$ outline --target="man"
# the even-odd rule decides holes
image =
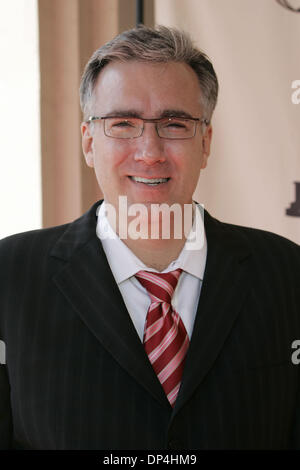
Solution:
[[[218,222],[192,200],[200,172],[207,164],[212,136],[211,117],[217,100],[218,82],[212,65],[206,56],[193,46],[188,36],[176,30],[160,27],[154,30],[140,27],[122,34],[95,52],[86,67],[80,89],[84,121],[81,128],[83,149],[87,164],[94,169],[105,200],[98,202],[84,215],[70,224],[7,237],[0,244],[1,276],[0,338],[6,345],[6,360],[0,371],[0,448],[51,449],[257,449],[300,448],[299,368],[292,358],[296,340],[300,339],[299,246],[275,234]],[[175,235],[186,223],[170,210],[169,236],[162,236],[164,214],[151,211],[158,204],[178,208],[182,215],[186,207],[191,208],[188,230]],[[203,234],[199,244],[189,240],[191,233]]]

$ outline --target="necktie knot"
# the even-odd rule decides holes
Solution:
[[[165,302],[171,305],[171,300],[179,279],[182,270],[178,269],[167,273],[155,273],[147,271],[139,271],[135,276],[139,281],[142,286],[146,289],[151,299],[152,303],[156,301],[161,302]]]

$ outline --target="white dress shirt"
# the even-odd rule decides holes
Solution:
[[[151,302],[147,291],[134,276],[139,270],[145,270],[153,272],[160,272],[152,268],[148,267],[138,258],[135,255],[115,233],[110,225],[106,216],[105,205],[104,201],[97,210],[98,218],[96,231],[97,235],[101,242],[113,275],[122,295],[129,314],[135,327],[139,337],[143,341],[144,328],[147,312]],[[192,334],[202,283],[205,268],[207,252],[207,243],[205,234],[203,221],[201,216],[199,207],[195,205],[199,213],[200,217],[194,217],[193,230],[195,229],[195,222],[201,225],[199,230],[202,230],[202,240],[197,249],[189,249],[188,241],[186,242],[178,258],[170,264],[163,272],[168,272],[180,268],[183,270],[172,298],[172,306],[180,315],[190,339]]]

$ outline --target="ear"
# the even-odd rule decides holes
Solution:
[[[88,122],[84,122],[81,124],[82,146],[82,147],[86,162],[89,167],[94,167],[94,161],[93,140],[93,136],[91,130],[91,126]]]
[[[210,125],[206,126],[205,131],[202,137],[202,160],[201,169],[204,169],[207,165],[207,161],[210,154],[210,149],[212,137],[212,126],[209,124]]]

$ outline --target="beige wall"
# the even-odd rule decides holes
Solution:
[[[300,15],[286,10],[274,0],[155,0],[156,23],[180,27],[190,32],[197,44],[206,51],[213,61],[220,83],[220,96],[213,122],[214,136],[212,151],[208,167],[201,175],[195,197],[216,217],[229,222],[271,230],[300,243],[300,218],[287,216],[284,211],[295,199],[294,181],[300,181],[300,105],[293,104],[291,100],[292,91],[291,86],[292,81],[300,78],[299,55],[300,33]]]

